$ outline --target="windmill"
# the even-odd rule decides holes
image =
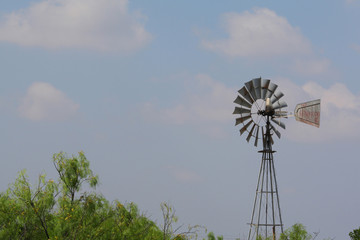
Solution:
[[[290,117],[287,111],[281,110],[287,106],[286,102],[279,100],[285,95],[277,89],[279,87],[268,79],[255,78],[247,82],[238,92],[239,94],[233,103],[237,104],[233,113],[239,115],[236,119],[235,125],[243,124],[240,130],[240,135],[247,133],[246,139],[248,143],[254,137],[254,146],[257,147],[260,139],[262,142],[262,150],[258,152],[262,154],[262,159],[257,184],[256,192],[250,224],[248,239],[258,239],[259,236],[267,238],[270,237],[275,240],[283,231],[283,224],[281,214],[279,196],[273,157],[273,151],[272,146],[274,143],[273,136],[275,135],[280,138],[281,134],[276,127],[280,127],[285,129],[285,125],[281,119]],[[318,127],[320,126],[320,99],[299,104],[295,107],[294,114],[296,120]]]

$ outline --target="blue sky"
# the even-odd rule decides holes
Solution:
[[[0,189],[4,191],[20,169],[26,168],[32,180],[43,170],[51,177],[55,176],[51,161],[52,154],[60,151],[75,154],[82,149],[90,161],[94,172],[99,174],[101,185],[98,190],[108,198],[136,202],[147,215],[160,222],[160,202],[168,201],[175,206],[181,223],[205,225],[208,229],[227,238],[247,235],[261,156],[253,146],[240,137],[232,113],[237,92],[247,80],[261,76],[278,83],[291,112],[298,102],[322,98],[321,125],[319,129],[288,119],[286,131],[282,131],[282,139],[275,141],[275,159],[283,218],[286,228],[297,222],[303,223],[310,232],[319,231],[322,238],[347,239],[348,232],[359,226],[360,199],[357,148],[360,142],[360,83],[357,79],[360,59],[360,31],[358,27],[360,4],[359,0],[317,1],[165,1],[81,0],[13,1],[5,0],[0,2],[0,41],[1,85],[0,92],[2,164],[0,179]]]

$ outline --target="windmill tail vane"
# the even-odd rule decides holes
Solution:
[[[259,138],[263,143],[263,150],[259,151],[262,155],[262,158],[251,219],[248,240],[262,237],[276,239],[283,231],[283,227],[277,181],[273,158],[273,153],[272,146],[274,143],[273,135],[276,135],[280,140],[281,134],[275,126],[286,129],[285,123],[282,120],[292,116],[287,111],[282,110],[288,106],[286,102],[282,101],[283,93],[278,90],[278,85],[273,83],[268,79],[256,78],[245,83],[243,87],[238,92],[239,94],[235,100],[236,106],[233,114],[239,115],[236,119],[235,126],[242,124],[240,131],[240,136],[247,132],[247,143],[254,137],[254,146],[257,147]],[[295,105],[294,115],[296,120],[316,127],[320,127],[320,99]]]

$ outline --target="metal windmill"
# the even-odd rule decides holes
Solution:
[[[285,130],[285,125],[280,119],[290,117],[287,111],[281,110],[287,106],[286,102],[279,100],[285,95],[277,89],[279,87],[268,79],[255,78],[245,84],[238,92],[239,94],[233,103],[238,104],[233,113],[240,115],[236,120],[235,125],[243,124],[240,130],[240,135],[248,133],[246,139],[248,143],[254,137],[254,146],[258,146],[258,140],[262,138],[262,145],[263,149],[258,152],[262,153],[262,159],[258,178],[255,198],[253,207],[248,240],[252,239],[256,239],[260,236],[275,239],[283,232],[283,225],[280,207],[278,188],[273,158],[273,151],[272,146],[274,143],[273,137],[274,133],[279,139],[281,136],[280,132],[274,127],[274,123]],[[294,115],[296,120],[318,127],[320,124],[320,99],[296,105]]]

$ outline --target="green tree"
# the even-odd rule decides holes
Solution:
[[[216,238],[213,232],[209,232],[207,236],[208,240],[223,240],[223,236],[217,236]]]
[[[352,240],[360,240],[360,226],[358,229],[354,229],[353,231],[349,233],[349,235],[351,239]]]
[[[101,195],[93,191],[98,184],[98,177],[91,171],[89,162],[81,151],[77,156],[68,157],[63,153],[54,154],[53,162],[59,176],[58,181],[46,180],[46,174],[40,174],[36,187],[31,185],[25,170],[21,171],[14,183],[10,185],[7,191],[0,194],[0,239],[69,239],[113,239],[136,240],[140,239],[149,240],[157,240],[162,238],[162,232],[155,223],[141,214],[134,202],[123,206],[118,200],[111,203]],[[80,192],[84,187],[90,191]]]
[[[302,224],[296,223],[298,224],[295,224],[290,228],[280,235],[280,240],[310,240],[312,237],[306,230],[304,226]]]
[[[35,189],[32,189],[25,171],[23,169],[19,174],[16,180],[5,193],[1,193],[0,198],[0,235],[2,239],[49,239],[54,225],[54,217],[52,213],[55,203],[55,197],[57,193],[57,185],[52,181],[46,183],[45,175],[41,174],[38,180],[38,184]],[[6,236],[12,236],[9,238]]]

